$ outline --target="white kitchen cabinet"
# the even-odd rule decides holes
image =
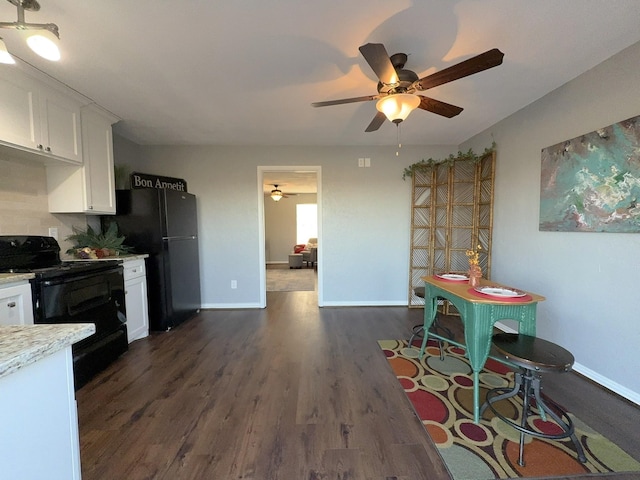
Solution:
[[[127,317],[127,327],[129,344],[135,340],[148,336],[149,328],[148,312],[147,291],[146,272],[144,259],[138,258],[130,260],[124,260],[123,264],[125,287],[125,302]]]
[[[73,99],[51,89],[41,88],[39,105],[40,109],[41,137],[40,144],[36,145],[38,149],[44,149],[46,153],[69,160],[78,164],[83,163],[80,110],[81,104]]]
[[[28,281],[16,284],[0,285],[0,325],[28,325],[34,323],[33,316],[31,287]]]
[[[4,145],[16,148],[24,153],[79,164],[83,163],[80,120],[81,102],[17,69],[2,66],[0,74],[0,142]]]
[[[112,126],[118,119],[95,106],[91,105],[82,108],[81,115],[83,146],[83,165],[79,167],[59,164],[55,165],[47,164],[47,176],[49,211],[55,213],[114,214],[116,210]]]
[[[77,408],[74,390],[73,366],[71,345],[34,363],[27,365],[8,375],[0,378],[0,417],[2,425],[0,432],[0,452],[1,478],[6,479],[34,480],[51,479],[80,480],[81,476]]]

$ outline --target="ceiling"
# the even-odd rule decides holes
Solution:
[[[26,12],[27,23],[56,23],[60,28],[62,60],[56,64],[38,58],[19,40],[17,31],[0,30],[10,52],[100,104],[121,118],[114,131],[139,144],[260,145],[387,145],[396,143],[397,128],[387,121],[377,132],[363,132],[376,112],[374,101],[312,109],[311,102],[375,94],[377,79],[357,49],[366,42],[383,43],[389,54],[400,52],[410,55],[406,67],[424,76],[495,47],[506,53],[503,65],[428,91],[430,96],[466,109],[451,120],[423,111],[414,111],[401,126],[401,143],[417,145],[457,145],[632,44],[640,41],[640,2],[636,0],[394,0],[277,0],[237,0],[230,2],[199,0],[168,1],[164,0],[40,0],[40,12]],[[16,8],[6,0],[0,0],[0,21],[16,21]]]
[[[278,189],[286,193],[293,193],[297,194],[310,193],[317,193],[317,173],[314,171],[265,171],[263,174],[263,190],[265,194],[269,194],[273,190],[275,185],[278,185]]]

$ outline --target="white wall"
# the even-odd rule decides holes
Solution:
[[[640,264],[640,234],[630,234],[539,232],[538,227],[540,185],[541,149],[640,114],[640,44],[636,44],[461,145],[463,151],[471,147],[479,151],[494,140],[497,145],[496,181],[492,261],[493,280],[543,294],[547,299],[538,306],[537,335],[560,344],[571,351],[576,358],[576,369],[640,404],[640,300],[638,276]]]
[[[300,194],[295,196],[291,196],[284,198],[277,202],[273,201],[268,194],[264,196],[265,252],[265,258],[267,263],[287,263],[289,254],[293,252],[293,247],[296,243],[297,235],[297,204],[316,204],[317,194]]]
[[[142,164],[138,167],[146,172],[183,178],[188,182],[188,189],[198,197],[201,262],[201,283],[203,307],[257,307],[260,302],[259,278],[264,265],[259,264],[259,230],[257,166],[321,165],[322,211],[322,273],[324,305],[407,305],[411,182],[401,180],[404,167],[425,158],[443,158],[456,151],[455,147],[440,146],[418,147],[403,146],[400,156],[395,155],[395,145],[384,147],[269,147],[163,146],[141,147]],[[372,168],[358,168],[358,157],[371,157]],[[237,280],[238,289],[230,289],[230,280]]]

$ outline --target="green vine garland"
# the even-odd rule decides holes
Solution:
[[[404,181],[408,177],[412,177],[415,171],[426,171],[435,165],[446,164],[452,166],[455,161],[467,160],[476,163],[488,155],[494,153],[496,148],[496,143],[493,141],[491,147],[486,148],[481,154],[477,155],[470,149],[465,153],[458,151],[457,155],[450,154],[446,159],[436,159],[430,158],[426,160],[424,159],[409,166],[404,169],[402,177]]]

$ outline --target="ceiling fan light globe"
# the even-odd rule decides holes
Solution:
[[[277,202],[283,198],[283,195],[281,191],[276,189],[271,192],[271,198],[275,201]]]
[[[51,61],[56,61],[60,60],[61,56],[57,43],[57,39],[53,33],[47,30],[36,30],[38,31],[25,30],[26,42],[28,45],[35,53],[44,58]]]
[[[398,123],[406,119],[410,113],[420,105],[420,98],[414,94],[394,94],[383,97],[377,102],[376,106],[377,110],[383,113],[391,122]]]
[[[0,63],[5,64],[15,64],[15,61],[8,51],[6,46],[1,37],[0,39]]]

